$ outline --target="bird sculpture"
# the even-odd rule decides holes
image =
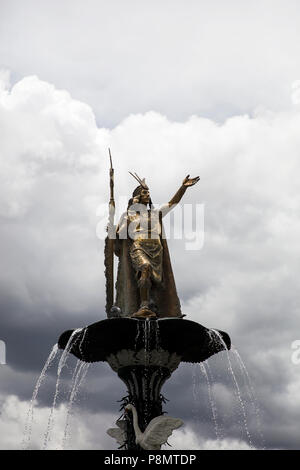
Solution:
[[[160,450],[161,446],[166,443],[168,438],[172,433],[174,429],[178,428],[184,424],[182,420],[177,418],[170,417],[162,415],[156,417],[151,420],[147,426],[144,432],[141,431],[138,424],[138,417],[136,409],[132,404],[128,404],[125,408],[125,412],[131,411],[133,415],[133,425],[135,433],[136,439],[136,443],[142,448],[146,450]]]
[[[117,428],[111,428],[107,430],[107,434],[115,439],[116,439],[117,443],[121,445],[122,447],[126,440],[126,421],[124,420],[117,420],[116,422]]]

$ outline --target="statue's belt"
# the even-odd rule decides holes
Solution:
[[[156,244],[160,243],[160,238],[138,238],[133,241],[137,242],[136,241],[144,243],[156,243]]]

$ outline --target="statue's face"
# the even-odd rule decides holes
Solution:
[[[145,189],[142,189],[140,193],[140,201],[142,204],[146,204],[147,205],[149,203],[150,199],[150,194],[149,190]]]

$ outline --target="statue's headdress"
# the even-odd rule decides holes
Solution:
[[[141,179],[137,174],[138,173],[132,174],[134,173],[128,172],[139,182],[140,186],[144,189],[148,189],[149,191],[149,188],[146,183],[145,180],[145,178]]]
[[[139,186],[135,188],[135,189],[133,192],[132,197],[134,197],[140,193],[142,189],[150,190],[149,189],[149,188],[145,181],[145,178],[141,179],[137,174],[137,173],[132,174],[134,173],[129,172],[133,177],[139,184]],[[151,197],[149,202],[150,208],[152,208],[152,204]],[[130,198],[129,205],[131,205],[132,201]]]

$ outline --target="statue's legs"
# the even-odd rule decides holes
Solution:
[[[151,282],[151,266],[149,265],[144,265],[142,268],[139,280],[138,281],[138,285],[140,292],[140,296],[141,302],[140,306],[141,308],[145,307],[149,307],[150,296]]]
[[[132,315],[135,317],[145,318],[152,317],[156,317],[156,313],[152,309],[150,299],[150,294],[152,287],[152,283],[157,283],[161,282],[162,276],[162,247],[159,239],[146,239],[144,240],[138,240],[134,241],[130,250],[130,255],[133,267],[136,272],[137,288],[138,286],[140,297],[140,309]]]
[[[140,295],[140,309],[131,316],[135,317],[155,317],[156,315],[149,307],[150,300],[151,280],[151,264],[144,264],[141,268],[140,272],[140,276],[138,280],[138,284]]]

